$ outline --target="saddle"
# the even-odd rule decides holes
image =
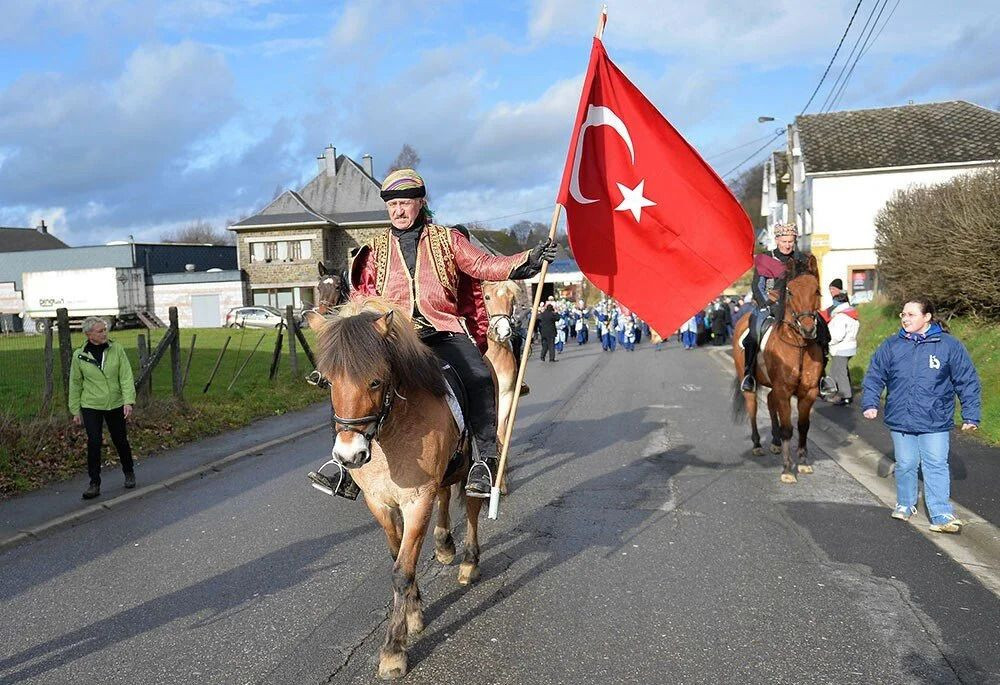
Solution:
[[[464,384],[456,370],[451,365],[441,361],[441,371],[448,388],[446,399],[460,433],[459,447],[449,460],[444,477],[447,478],[454,474],[462,465],[464,457],[462,446],[468,438],[467,424],[465,420],[468,410],[468,396]]]
[[[762,358],[760,354],[766,347],[776,322],[773,317],[768,317],[762,325],[761,330],[758,352],[758,361]],[[750,333],[749,327],[740,335],[738,342],[740,349],[745,349],[744,341]]]

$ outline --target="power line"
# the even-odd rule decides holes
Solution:
[[[500,216],[483,219],[469,220],[458,222],[464,225],[480,223],[484,223],[531,214],[546,210],[552,210],[554,205],[549,205],[549,206],[528,210],[522,212]]]
[[[882,32],[891,19],[900,4],[901,0],[897,0],[893,8],[890,12],[886,19],[879,30],[876,34],[870,45],[866,48],[862,54],[862,58],[871,49],[871,45],[879,38]]]
[[[860,49],[838,92],[831,103],[830,107],[831,111],[841,99],[859,61],[867,49],[873,42],[872,37],[880,19],[887,5],[889,0],[883,0],[877,16],[872,24],[867,36]]]
[[[761,141],[771,136],[773,134],[768,134],[754,139],[735,147],[704,158],[706,161],[712,159],[717,159],[739,150],[743,149]],[[780,134],[781,131],[777,132]]]
[[[830,70],[849,31],[851,27],[863,0],[858,0],[850,19],[840,39],[831,59],[822,75],[820,80],[805,105],[800,112],[801,115],[806,111],[818,92]]]
[[[833,97],[846,73],[848,66],[855,54],[862,39],[869,27],[879,5],[879,0],[875,0],[864,25],[858,35],[851,50],[842,66],[838,75],[819,110],[824,112],[828,111],[828,106],[832,101]]]
[[[745,164],[770,145],[779,137],[784,133],[784,131],[780,131],[772,137],[763,145],[757,149],[733,168],[720,176],[725,178]]]

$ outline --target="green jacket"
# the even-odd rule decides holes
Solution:
[[[98,366],[97,362],[91,354],[84,351],[86,344],[74,350],[70,371],[69,394],[68,404],[71,415],[79,415],[81,407],[104,410],[111,410],[127,404],[132,405],[135,401],[135,389],[132,369],[124,348],[110,340],[104,354],[102,366]]]

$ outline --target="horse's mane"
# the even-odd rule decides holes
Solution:
[[[388,370],[394,384],[402,395],[415,391],[425,391],[437,397],[446,395],[446,387],[440,368],[440,362],[430,349],[420,341],[408,316],[383,297],[354,297],[339,309],[339,316],[329,320],[318,332],[317,367],[326,379],[345,374],[352,382],[365,383],[384,376]],[[386,335],[376,327],[376,322],[389,311],[394,312]]]
[[[518,294],[518,286],[513,281],[508,280],[504,281],[489,282],[495,289],[496,294],[501,296],[509,293],[515,296]]]

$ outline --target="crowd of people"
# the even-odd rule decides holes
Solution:
[[[647,324],[627,308],[612,299],[605,299],[591,307],[587,307],[582,299],[574,302],[566,298],[549,297],[540,307],[536,328],[536,335],[541,346],[541,360],[555,362],[557,354],[563,353],[567,345],[583,346],[590,342],[592,330],[603,351],[614,352],[620,347],[624,350],[632,352],[644,340],[651,340],[655,335]],[[525,335],[530,315],[529,309],[519,307],[515,312],[515,323],[521,336]]]

